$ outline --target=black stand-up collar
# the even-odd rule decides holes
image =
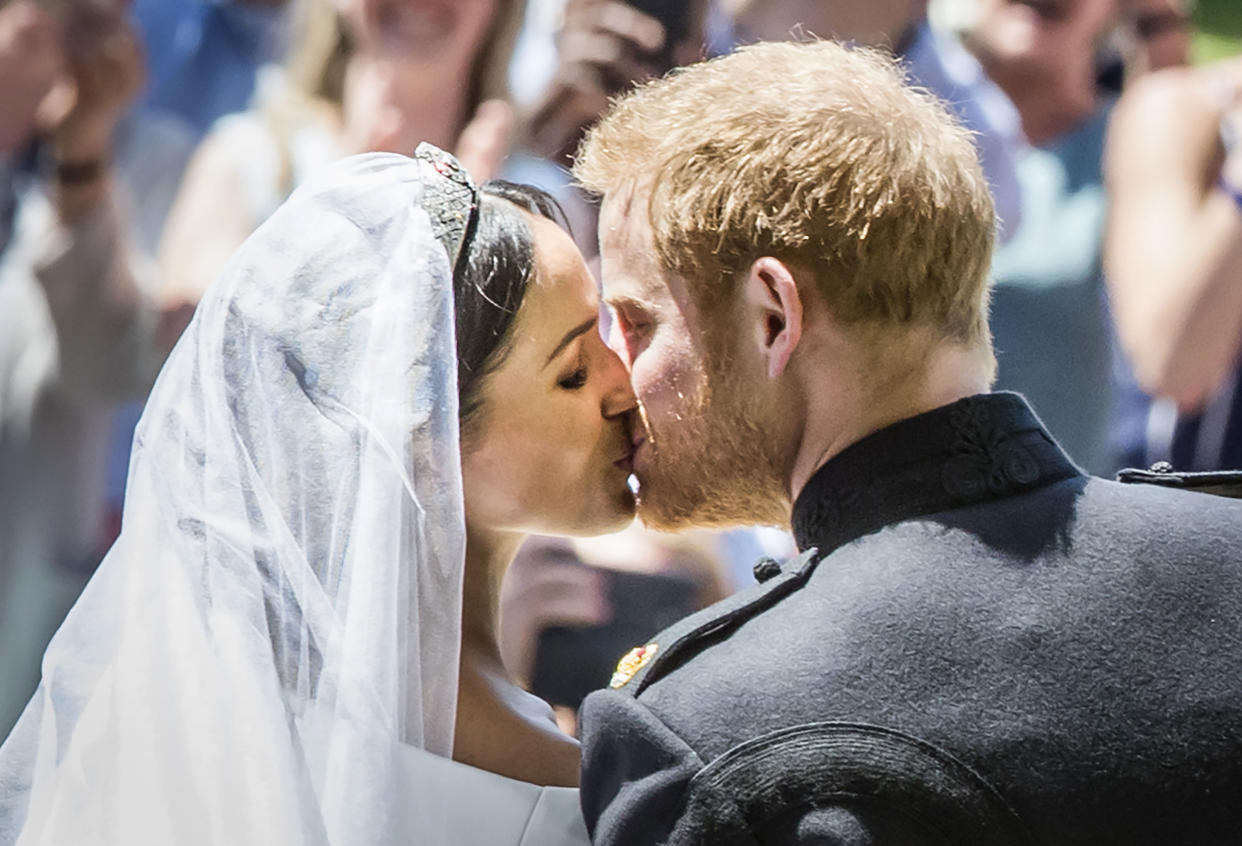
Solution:
[[[973,396],[889,426],[863,438],[826,462],[811,478],[794,503],[792,527],[799,549],[818,548],[821,556],[850,541],[895,522],[1009,496],[1082,474],[1047,432],[1023,398],[1010,392]]]

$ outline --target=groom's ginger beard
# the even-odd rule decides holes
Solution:
[[[639,396],[639,410],[647,436],[644,455],[637,465],[639,518],[649,527],[662,530],[732,527],[742,525],[788,525],[789,513],[785,461],[765,420],[765,410],[723,356],[706,354],[700,346],[693,370],[687,376],[689,390],[665,382],[658,390],[664,397],[651,396],[649,405]]]

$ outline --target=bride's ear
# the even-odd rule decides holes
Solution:
[[[744,304],[747,324],[768,378],[775,379],[782,375],[801,339],[803,326],[803,304],[794,275],[785,263],[773,257],[761,257],[751,264],[744,282]]]

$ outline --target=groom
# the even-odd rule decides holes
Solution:
[[[616,314],[613,343],[628,359],[645,418],[634,461],[645,522],[664,529],[761,523],[791,526],[803,555],[783,567],[768,560],[755,569],[760,584],[665,631],[623,659],[611,687],[585,701],[582,804],[596,844],[938,844],[1235,843],[1242,822],[1242,506],[1225,498],[1089,479],[1064,455],[1019,395],[988,393],[995,367],[986,317],[994,209],[970,138],[934,99],[903,86],[898,67],[878,54],[816,43],[757,45],[656,82],[617,102],[584,143],[574,173],[603,199],[600,226],[605,297]]]

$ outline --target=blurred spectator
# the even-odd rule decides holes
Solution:
[[[134,0],[133,12],[146,46],[150,81],[141,103],[145,108],[178,115],[201,137],[218,117],[249,107],[254,89],[256,72],[263,64],[280,60],[285,53],[288,0]]]
[[[997,388],[1022,392],[1073,459],[1090,472],[1109,476],[1115,469],[1109,437],[1113,379],[1111,329],[1101,268],[1101,249],[1107,204],[1100,167],[1111,102],[1100,95],[1096,83],[1096,50],[1115,22],[1115,0],[1042,0],[1038,3],[1009,0],[986,0],[978,24],[966,34],[966,42],[988,73],[1015,102],[1030,145],[1016,159],[1022,199],[1022,224],[1012,239],[998,248],[993,264],[995,285],[990,316],[999,366]]]
[[[723,598],[729,592],[727,568],[719,556],[718,536],[700,532],[676,535],[655,532],[636,525],[620,533],[596,538],[530,538],[511,565],[501,592],[501,650],[507,667],[523,686],[555,706],[562,729],[575,734],[577,707],[588,692],[606,686],[619,659],[630,649],[648,642],[656,633],[685,616]]]
[[[0,5],[0,67],[5,83],[0,108],[6,150],[27,150],[8,171],[13,231],[0,262],[0,675],[0,735],[5,735],[37,684],[39,661],[47,642],[100,559],[105,465],[110,417],[115,402],[145,394],[172,339],[187,315],[158,313],[141,282],[142,264],[131,238],[115,130],[143,85],[141,45],[128,20],[124,0],[65,4],[56,11],[20,0]],[[144,163],[161,163],[177,157],[165,144],[175,137],[134,126]],[[141,172],[138,157],[130,155],[131,172]]]
[[[1172,67],[1182,67],[1189,64],[1192,38],[1194,31],[1193,20],[1194,0],[1122,0],[1122,23],[1121,32],[1127,79],[1132,80],[1149,72]]]
[[[1099,111],[1101,105],[1094,85],[1098,49],[1116,21],[1117,0],[1041,0],[1037,3],[1014,0],[983,0],[983,12],[977,26],[966,34],[966,44],[979,59],[988,74],[1016,105],[1028,141],[1043,146],[1082,126],[1084,122]]]
[[[743,43],[759,40],[781,40],[809,36],[828,37],[893,51],[904,58],[913,82],[929,89],[951,106],[965,125],[977,133],[977,143],[996,204],[1002,240],[1011,236],[1020,223],[1021,201],[1013,157],[1022,142],[1018,117],[1005,95],[986,77],[979,65],[954,39],[934,31],[929,22],[927,0],[839,0],[830,4],[813,0],[726,0],[725,9],[733,14],[736,39]]]
[[[1238,390],[1238,362],[1242,339],[1242,149],[1237,145],[1242,124],[1242,57],[1199,68],[1162,70],[1139,80],[1118,105],[1109,141],[1106,170],[1114,207],[1108,226],[1107,267],[1119,335],[1140,387],[1159,401],[1132,407],[1125,432],[1130,436],[1128,463],[1144,464],[1168,459],[1180,470],[1242,468],[1242,391]]]
[[[41,7],[31,2],[12,2],[7,4],[0,3],[0,78],[5,82],[0,88],[0,256],[10,240],[16,208],[17,178],[19,159],[34,130],[37,110],[61,72],[65,57],[59,46],[59,33],[55,19]]]
[[[340,156],[365,151],[410,152],[423,139],[455,151],[480,182],[496,173],[506,150],[511,113],[505,101],[508,61],[524,7],[524,0],[466,0],[419,3],[406,0],[299,0],[294,27],[295,42],[283,73],[266,80],[256,109],[220,120],[196,152],[175,205],[160,251],[168,297],[195,303],[239,244],[310,174]]]
[[[928,0],[877,0],[824,3],[819,0],[726,0],[725,9],[733,14],[735,37],[739,42],[776,41],[800,37],[832,38],[838,41],[885,49],[896,54],[902,54],[917,36],[917,29],[927,17]]]

